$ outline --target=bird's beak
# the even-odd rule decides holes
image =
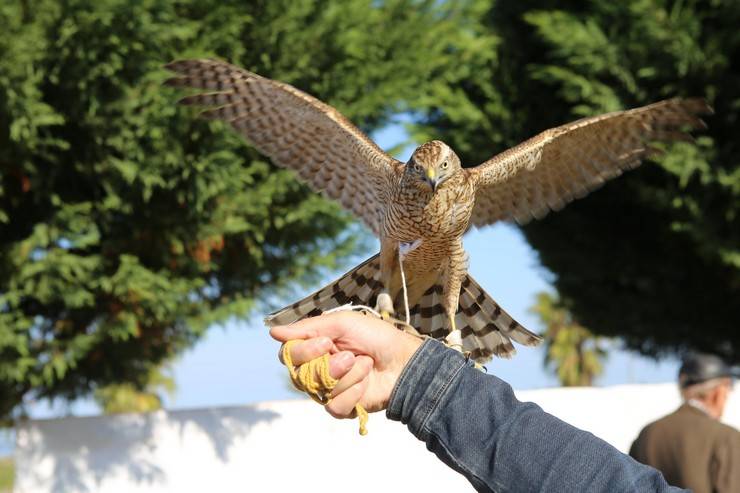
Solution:
[[[428,182],[432,188],[433,192],[435,192],[439,182],[436,176],[436,172],[433,168],[429,168],[426,173]]]

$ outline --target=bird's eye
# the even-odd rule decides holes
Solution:
[[[444,161],[441,166],[442,169],[447,169],[448,165],[448,161]]]
[[[423,171],[422,170],[421,166],[417,164],[414,164],[413,167],[414,171],[419,172]]]

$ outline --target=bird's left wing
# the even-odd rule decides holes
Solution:
[[[202,113],[202,117],[224,120],[247,138],[253,146],[279,166],[293,170],[312,188],[335,200],[362,219],[374,233],[379,234],[381,218],[388,200],[389,181],[397,177],[403,165],[383,151],[361,131],[332,107],[290,85],[265,78],[224,62],[209,60],[184,60],[170,63],[165,67],[179,75],[166,81],[168,86],[202,89],[210,92],[184,97],[180,103],[210,108]]]
[[[514,220],[520,224],[543,217],[551,210],[558,210],[574,199],[582,197],[608,180],[619,175],[624,171],[638,166],[643,158],[657,151],[648,144],[655,141],[692,140],[685,130],[706,127],[698,115],[711,113],[711,109],[703,99],[670,99],[635,109],[586,118],[548,130],[494,157],[469,171],[470,176],[477,185],[475,204],[470,224],[479,227],[501,220]]]

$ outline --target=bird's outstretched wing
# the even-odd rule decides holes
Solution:
[[[180,103],[206,107],[201,116],[211,119],[219,119],[228,122],[276,165],[293,170],[313,189],[335,200],[358,216],[377,234],[387,198],[388,184],[400,172],[402,164],[384,152],[362,132],[332,107],[287,84],[271,80],[224,62],[209,60],[184,60],[170,63],[165,67],[179,75],[165,82],[169,86],[201,89],[209,92],[184,97]]]
[[[713,112],[703,99],[670,99],[635,109],[586,118],[548,130],[494,157],[469,171],[472,179],[477,183],[476,200],[470,224],[479,227],[501,220],[514,220],[520,224],[543,217],[551,210],[558,210],[571,201],[584,196],[608,180],[619,175],[624,171],[638,166],[645,157],[660,151],[649,145],[657,141],[692,140],[686,130],[706,127],[699,115]]]

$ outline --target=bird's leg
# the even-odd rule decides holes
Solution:
[[[450,332],[445,338],[445,342],[448,346],[461,352],[463,352],[463,347],[462,336],[461,331],[456,328],[455,319],[455,315],[449,315],[448,313],[448,317],[450,326]]]
[[[387,321],[391,319],[395,313],[393,299],[390,294],[391,284],[393,276],[394,264],[396,260],[397,250],[397,245],[393,241],[383,240],[381,244],[380,261],[381,281],[383,285],[383,290],[378,294],[375,308],[380,314],[382,319]]]
[[[399,242],[398,255],[398,264],[401,281],[401,286],[404,304],[405,324],[410,324],[409,292],[403,262],[405,257],[412,251],[419,247],[422,243],[422,239],[418,239],[412,242]]]
[[[449,262],[445,274],[444,283],[443,302],[443,306],[448,318],[450,333],[444,338],[447,345],[463,353],[463,344],[461,331],[456,326],[455,317],[458,310],[460,292],[463,279],[467,271],[467,256],[460,242],[450,251]]]

